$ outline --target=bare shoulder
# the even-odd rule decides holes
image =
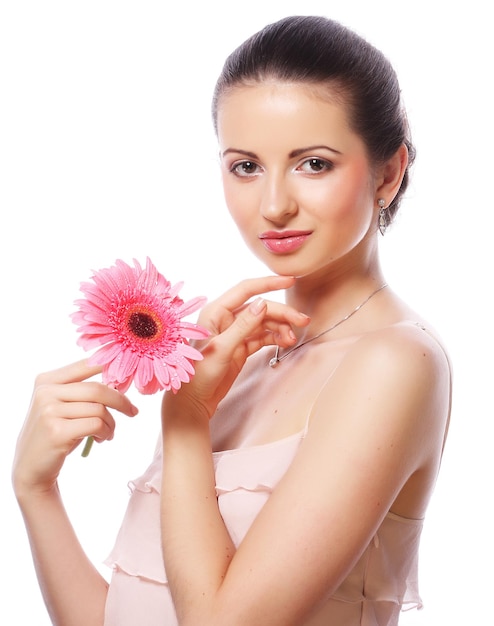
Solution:
[[[306,464],[313,463],[320,475],[343,475],[354,484],[356,492],[362,499],[370,488],[368,477],[372,475],[372,497],[405,517],[420,518],[424,513],[439,466],[449,422],[451,385],[449,361],[442,345],[435,335],[412,322],[401,322],[361,335],[350,347],[337,368],[327,380],[312,410],[304,457]]]
[[[399,441],[404,455],[406,450],[416,453],[420,450],[427,454],[424,441],[430,442],[429,454],[435,454],[440,450],[449,419],[451,388],[451,373],[447,353],[437,336],[420,324],[406,321],[394,324],[362,335],[350,347],[338,367],[327,381],[315,405],[311,424],[321,437],[328,436],[328,440],[337,433],[340,438],[355,441],[355,433],[359,432],[378,447],[387,446]]]
[[[375,385],[373,397],[384,402],[394,402],[395,407],[404,407],[405,403],[425,403],[424,409],[430,406],[437,414],[442,412],[449,402],[451,379],[451,366],[445,346],[435,332],[429,329],[420,322],[403,321],[366,334],[357,340],[348,352],[341,365],[341,377],[350,376],[362,389],[364,393],[369,391],[369,383]]]
[[[410,372],[414,368],[418,377],[429,374],[442,372],[449,373],[451,368],[446,348],[436,332],[420,322],[403,321],[366,334],[359,339],[348,353],[348,358],[358,360],[371,365],[376,361],[380,365],[379,369],[386,367],[391,369],[390,373]]]

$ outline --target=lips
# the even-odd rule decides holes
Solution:
[[[286,254],[294,251],[300,248],[311,234],[311,231],[301,231],[287,230],[285,231],[268,231],[261,234],[259,238],[266,249],[271,252],[279,254]]]

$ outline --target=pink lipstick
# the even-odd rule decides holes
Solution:
[[[301,247],[311,234],[311,231],[303,231],[288,230],[284,231],[267,231],[258,236],[259,238],[267,250],[276,254],[285,254],[293,252]]]

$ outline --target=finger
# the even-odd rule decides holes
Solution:
[[[99,403],[107,407],[118,411],[130,417],[134,416],[138,413],[138,409],[131,402],[127,396],[115,389],[102,383],[94,382],[85,382],[81,383],[74,383],[61,386],[62,399],[66,393],[72,399],[75,395],[77,400],[82,401]]]
[[[102,405],[120,412],[128,416],[132,417],[136,415],[138,410],[125,395],[114,389],[102,383],[94,382],[76,382],[76,383],[40,385],[35,391],[35,399],[42,404],[49,405],[56,400],[66,404],[77,402],[92,403]]]
[[[297,338],[291,326],[286,324],[279,324],[273,328],[268,324],[266,329],[271,331],[269,337],[265,335],[263,339],[264,339],[264,345],[273,345],[275,344],[281,347],[288,347],[297,342]]]
[[[265,317],[266,322],[284,323],[298,327],[303,327],[310,323],[310,318],[305,314],[286,304],[273,301],[267,301],[267,311]]]
[[[264,321],[267,328],[275,332],[279,332],[284,339],[289,341],[292,334],[291,326],[303,327],[310,323],[310,319],[307,315],[284,303],[273,301],[266,301],[268,306]],[[252,302],[244,302],[238,307],[231,310],[226,307],[225,302],[220,299],[210,304],[209,310],[204,312],[207,317],[209,313],[209,323],[211,327],[213,336],[219,334],[228,328],[235,320]],[[242,297],[245,297],[245,291]],[[233,299],[230,303],[232,306]],[[281,332],[278,328],[282,328]]]
[[[79,445],[80,442],[88,437],[93,437],[96,442],[100,443],[100,442],[113,439],[115,430],[115,423],[111,426],[107,421],[94,417],[91,418],[77,419],[70,422],[69,428],[71,432],[71,439],[75,445]]]
[[[112,431],[115,427],[115,421],[109,410],[102,404],[91,402],[66,402],[64,403],[57,403],[52,406],[50,410],[50,416],[56,418],[62,418],[67,420],[96,419],[105,422]]]
[[[274,275],[263,277],[250,279],[246,279],[234,286],[217,299],[216,302],[231,310],[234,310],[240,307],[249,299],[258,295],[287,288],[293,285],[295,278],[290,276],[283,276]]]
[[[44,451],[43,455],[47,460],[53,452],[55,459],[58,459],[57,464],[61,466],[64,458],[80,445],[82,441],[88,437],[93,437],[98,443],[107,440],[112,440],[114,436],[114,428],[110,427],[108,423],[96,417],[88,418],[69,420],[63,422],[63,428],[59,426],[48,430],[43,442],[49,446]],[[58,455],[62,455],[61,459]]]
[[[47,384],[57,384],[79,382],[86,380],[101,372],[103,368],[99,365],[89,365],[87,359],[83,359],[60,368],[39,374],[36,380],[36,386]]]
[[[262,326],[249,337],[249,340],[260,341],[260,346],[274,345],[278,345],[281,347],[288,347],[296,343],[297,338],[290,324],[268,320],[265,316]]]
[[[267,303],[264,299],[259,297],[255,300],[239,314],[231,326],[215,339],[216,346],[222,347],[227,358],[231,357],[239,344],[244,343],[248,337],[258,337],[265,332],[262,326],[263,321],[267,311]]]
[[[306,315],[287,305],[282,303],[267,301],[267,309],[263,319],[264,341],[264,345],[277,344],[281,346],[287,347],[296,342],[296,336],[293,330],[294,327],[306,327],[310,322],[310,318]],[[269,338],[266,334],[268,330],[270,334]]]

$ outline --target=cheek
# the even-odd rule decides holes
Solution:
[[[234,222],[240,227],[245,227],[252,223],[252,217],[258,205],[256,204],[258,199],[254,188],[254,184],[239,184],[237,180],[233,179],[228,173],[222,175],[223,194],[227,208]]]
[[[252,222],[250,218],[249,203],[247,200],[247,194],[238,193],[240,192],[234,187],[236,186],[223,181],[223,192],[226,205],[231,217],[239,230],[244,231],[248,224]]]
[[[333,196],[335,199],[334,208],[336,217],[343,219],[355,219],[366,216],[368,218],[373,211],[374,202],[371,177],[367,167],[362,166],[354,168],[343,177],[337,181],[333,190]]]
[[[310,189],[299,195],[299,204],[308,214],[312,214],[316,219],[329,224],[333,223],[342,226],[346,223],[354,223],[359,217],[372,210],[372,202],[369,187],[347,182],[343,183],[332,183],[330,187],[323,185],[318,186],[312,185]]]

